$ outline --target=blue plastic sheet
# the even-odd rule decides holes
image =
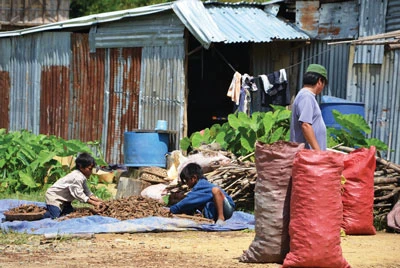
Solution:
[[[124,233],[147,232],[176,231],[194,230],[201,231],[230,231],[248,229],[254,229],[255,220],[254,215],[244,212],[236,211],[230,219],[226,221],[224,225],[206,224],[200,224],[194,221],[186,219],[159,217],[150,217],[121,221],[114,218],[99,216],[92,216],[63,220],[44,219],[35,221],[5,221],[4,212],[12,208],[28,204],[34,204],[40,207],[45,207],[45,203],[10,199],[4,199],[0,201],[0,218],[1,222],[0,226],[2,231],[12,231],[33,234],[52,234],[56,235],[106,233]]]

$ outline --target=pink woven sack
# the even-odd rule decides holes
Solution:
[[[376,148],[372,145],[370,149],[362,148],[356,150],[344,156],[344,166],[343,175],[346,179],[344,186],[344,192],[342,197],[343,207],[343,218],[342,227],[347,235],[375,235],[376,231],[373,222],[374,189],[374,174],[376,167],[376,156],[375,158]]]
[[[345,268],[350,266],[342,255],[340,232],[342,219],[341,177],[343,169],[343,155],[337,153],[326,151],[305,150],[300,151],[296,156],[293,163],[292,184],[292,191],[290,207],[290,222],[289,226],[290,244],[290,251],[284,260],[283,267],[326,267]]]

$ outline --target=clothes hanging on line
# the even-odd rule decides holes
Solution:
[[[279,69],[281,70],[265,75],[260,75],[261,81],[256,82],[260,88],[264,89],[260,91],[261,105],[268,108],[268,110],[272,110],[271,104],[274,105],[286,106],[290,104],[290,93],[289,84],[287,79],[287,75],[285,69]]]
[[[237,105],[239,105],[240,97],[241,79],[241,75],[239,72],[235,72],[232,79],[231,83],[228,89],[227,96],[230,97],[233,102]]]
[[[251,104],[250,106],[251,98],[250,91],[258,91],[256,84],[254,82],[254,78],[246,73],[242,75],[238,72],[235,72],[230,85],[228,89],[227,96],[231,98],[234,103],[234,111],[244,112],[250,115],[251,113]]]
[[[252,107],[250,104],[254,98],[260,103],[262,111],[269,111],[273,109],[269,104],[285,106],[290,104],[290,93],[289,86],[285,69],[282,69],[269,74],[264,74],[254,77],[247,74],[242,75],[238,72],[235,72],[232,81],[228,90],[227,96],[230,97],[235,104],[235,110],[246,113],[250,115]]]

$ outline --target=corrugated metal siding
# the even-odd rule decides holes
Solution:
[[[73,34],[72,48],[73,52],[73,81],[71,105],[71,116],[70,137],[86,141],[101,141],[102,148],[107,162],[112,163],[123,163],[123,136],[124,132],[138,127],[138,104],[141,58],[141,48],[96,49],[96,53],[89,53],[88,34]]]
[[[325,66],[328,72],[328,84],[320,95],[316,96],[319,100],[321,95],[328,95],[342,98],[346,97],[347,74],[348,68],[349,50],[350,44],[331,45],[327,45],[327,41],[316,41],[307,46],[302,49],[301,58],[301,63],[299,73],[299,79],[298,83],[299,87],[297,90],[299,90],[303,84],[303,76],[308,64],[315,63]]]
[[[40,133],[50,135],[55,135],[68,140],[68,127],[69,103],[70,99],[69,95],[69,81],[70,71],[69,67],[63,66],[43,66],[41,73],[41,83],[40,114]]]
[[[322,40],[329,40],[355,38],[358,36],[358,15],[359,13],[357,1],[348,1],[336,3],[322,3],[319,1],[296,1],[296,25],[310,35],[310,37]]]
[[[89,48],[88,35],[73,33],[71,39],[72,58],[71,69],[72,74],[71,81],[71,89],[69,125],[69,137],[73,139],[79,139],[86,142],[96,140],[101,141],[102,135],[102,131],[104,126],[103,119],[105,80],[104,70],[105,66],[104,62],[105,54],[105,50],[100,50],[93,54],[89,54]]]
[[[0,101],[0,110],[1,114],[0,123],[0,128],[4,128],[8,129],[9,127],[10,91],[11,85],[10,68],[11,48],[12,50],[11,43],[11,39],[0,39],[0,49],[1,53],[0,60],[0,93],[2,97]]]
[[[9,24],[22,26],[35,25],[65,20],[69,19],[69,10],[70,0],[44,1],[37,1],[15,0],[2,0],[0,6],[0,20],[1,24]]]
[[[172,45],[180,45],[183,41],[184,25],[172,11],[168,11],[160,14],[147,16],[140,19],[127,19],[106,24],[100,24],[94,33],[95,43],[95,47],[100,48],[133,47],[155,46]]]
[[[139,104],[140,79],[141,75],[141,48],[119,48],[117,49],[107,49],[108,59],[107,67],[110,72],[107,76],[109,76],[109,92],[107,92],[109,104],[108,111],[108,115],[106,120],[107,129],[106,140],[107,149],[106,153],[108,161],[112,163],[123,163],[124,159],[123,157],[124,131],[131,131],[138,128]]]
[[[183,136],[184,95],[185,87],[184,58],[185,60],[184,45],[178,46],[144,47],[142,54],[142,66],[140,88],[140,115],[139,128],[147,130],[155,128],[157,120],[168,120],[168,130],[177,131],[177,135],[176,140],[179,141]]]
[[[1,115],[0,120],[0,128],[4,128],[8,129],[9,125],[9,103],[10,83],[10,79],[9,72],[7,71],[0,71],[0,93],[2,97],[1,96],[0,103],[0,111]]]
[[[387,0],[378,1],[372,0],[364,0],[360,2],[359,34],[359,36],[363,37],[383,33],[385,32],[385,18],[387,6]],[[364,45],[360,46],[357,46],[354,61],[355,64],[359,63],[374,64],[381,64],[383,60],[384,46],[370,45]],[[377,14],[383,14],[378,16]]]
[[[396,30],[400,30],[400,0],[388,0],[387,8],[386,21],[386,32],[394,31]]]
[[[31,130],[35,133],[40,133],[40,107],[42,66],[46,66],[50,63],[55,66],[69,66],[69,60],[70,51],[69,42],[69,33],[63,33],[56,34],[52,33],[40,33],[40,34],[29,36],[22,38],[11,38],[12,56],[9,63],[10,69],[11,86],[10,91],[10,122],[9,129],[13,131],[23,129]]]
[[[365,107],[366,119],[372,130],[372,134],[367,136],[380,139],[390,146],[394,152],[390,152],[388,155],[384,154],[383,157],[388,157],[391,162],[400,163],[400,90],[399,86],[400,82],[400,50],[396,50],[386,53],[382,65],[374,65],[368,64],[354,65],[349,73],[348,98],[350,100],[364,103]]]

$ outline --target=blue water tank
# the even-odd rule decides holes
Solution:
[[[335,120],[332,113],[332,110],[336,110],[343,114],[360,114],[364,119],[364,104],[359,102],[354,102],[348,101],[344,99],[339,98],[330,96],[322,96],[320,105],[322,116],[327,127],[333,127],[339,129],[341,127]]]
[[[166,166],[166,154],[168,153],[169,139],[169,134],[166,132],[151,131],[141,130],[126,132],[124,134],[124,164],[129,167],[136,167],[155,166],[165,168]]]

